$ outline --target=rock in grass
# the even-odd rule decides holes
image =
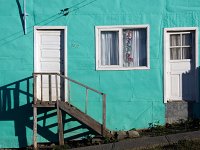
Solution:
[[[127,138],[128,136],[127,137],[127,132],[125,131],[118,131],[117,134],[117,140],[121,140]]]
[[[132,130],[128,131],[127,130],[127,134],[128,138],[135,138],[140,136],[139,133],[139,132]]]

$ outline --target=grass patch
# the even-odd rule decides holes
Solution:
[[[177,123],[169,124],[168,123],[163,126],[158,124],[160,123],[159,122],[157,123],[152,124],[154,123],[151,123],[149,124],[149,128],[144,130],[140,130],[139,132],[141,136],[159,136],[171,134],[181,133],[185,132],[194,131],[200,130],[200,120],[198,119],[187,119],[189,120],[184,121],[186,120],[179,120]]]
[[[142,150],[199,150],[200,148],[200,140],[182,140],[177,143],[164,146],[160,146],[152,148],[147,148]]]

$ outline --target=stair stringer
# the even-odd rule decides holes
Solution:
[[[102,135],[104,137],[112,137],[112,135],[109,130],[105,129],[104,131],[103,127],[104,126],[92,118],[88,115],[84,113],[74,106],[66,102],[60,101],[58,101],[59,108],[64,111],[69,115],[77,119],[77,120],[85,125],[96,132],[100,135]]]

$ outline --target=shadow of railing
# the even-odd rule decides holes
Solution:
[[[15,135],[8,135],[18,138],[18,143],[19,147],[23,147],[28,146],[32,140],[32,134],[26,132],[28,127],[31,131],[33,128],[33,110],[32,106],[33,96],[33,77],[29,76],[20,80],[4,85],[0,87],[0,122],[13,121],[15,126],[9,126],[8,129],[14,128]],[[42,142],[58,142],[57,123],[57,113],[55,108],[38,108],[38,137],[42,137],[37,141]],[[80,129],[86,129],[87,127],[79,123],[73,118],[63,113],[63,122],[64,126],[71,123],[71,126],[67,126],[64,131],[65,136],[66,134],[65,140],[70,140],[80,138],[94,133],[88,129],[83,132],[79,132]],[[1,132],[6,132],[5,130]]]
[[[32,122],[30,118],[32,115],[31,103],[33,95],[30,86],[31,88],[31,84],[32,76],[25,78],[6,85],[0,87],[0,122],[5,121],[14,121],[15,136],[19,137],[18,138],[19,145],[20,147],[28,145],[27,144],[26,131],[26,127],[32,128],[31,126]]]

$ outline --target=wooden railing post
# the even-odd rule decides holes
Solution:
[[[43,75],[41,73],[41,101],[43,101]]]
[[[62,111],[60,109],[59,105],[59,101],[58,100],[56,101],[57,105],[57,113],[58,127],[58,133],[59,141],[59,145],[64,145],[64,139],[63,130],[62,115]]]
[[[37,106],[34,106],[33,109],[33,118],[34,122],[33,127],[33,140],[34,150],[37,150]]]
[[[33,142],[34,150],[37,150],[37,105],[36,107],[37,99],[37,75],[34,74],[33,77],[34,75],[34,99],[33,114]]]
[[[58,101],[58,79],[57,75],[55,75],[55,79],[56,89],[56,101]]]
[[[34,77],[34,104],[38,103],[37,102],[37,75],[34,74],[33,77],[34,75],[33,79]]]
[[[106,128],[106,94],[104,94],[102,95],[103,109],[102,117],[103,121],[102,119],[103,128],[102,135],[104,135],[104,132]]]
[[[71,81],[67,80],[67,84],[68,90],[67,88],[68,91],[68,95],[67,93],[68,98],[68,102],[70,105],[70,82]]]
[[[49,101],[52,102],[52,88],[51,79],[51,75],[49,73]]]

